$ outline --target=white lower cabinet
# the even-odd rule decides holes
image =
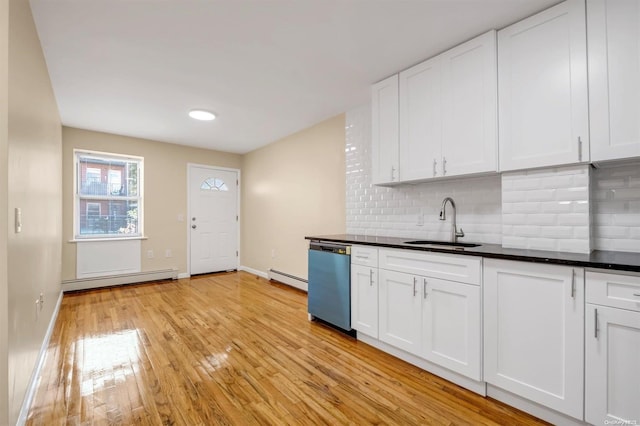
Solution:
[[[420,355],[421,339],[420,329],[421,317],[421,298],[418,294],[417,276],[405,273],[380,269],[379,273],[380,293],[379,305],[380,335],[380,340],[415,355]]]
[[[374,338],[378,338],[378,313],[379,309],[378,302],[379,293],[378,278],[378,248],[367,246],[358,246],[354,245],[351,249],[351,326],[359,333],[365,334]]]
[[[422,289],[423,301],[422,324],[422,355],[425,359],[478,381],[482,380],[481,369],[481,332],[480,309],[480,286],[429,278],[423,278]]]
[[[584,359],[584,272],[581,268],[545,264],[489,259],[484,259],[484,378],[486,382],[516,395],[577,419],[583,419]]]
[[[636,424],[640,419],[640,277],[593,272],[587,272],[587,301],[585,335],[586,379],[585,387],[585,421],[594,424]]]
[[[351,269],[351,294],[352,292],[351,327],[359,332],[370,336],[376,338],[378,337],[378,269],[372,267],[352,264]]]
[[[443,367],[477,381],[481,381],[481,350],[480,281],[481,259],[468,256],[463,256],[421,253],[416,251],[380,250],[380,269],[379,273],[380,293],[380,340]],[[466,282],[446,280],[441,276],[456,277]]]

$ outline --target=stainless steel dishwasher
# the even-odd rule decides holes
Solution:
[[[351,331],[350,316],[351,301],[350,296],[350,251],[351,247],[347,245],[318,241],[311,241],[308,258],[308,311],[311,317],[319,319],[347,331]]]

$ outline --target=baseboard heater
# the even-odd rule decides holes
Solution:
[[[270,280],[274,280],[286,284],[304,291],[308,291],[308,281],[290,274],[279,271],[272,269],[268,269],[268,275]]]
[[[174,269],[165,269],[161,270],[132,273],[112,275],[100,277],[96,277],[68,280],[62,280],[62,288],[64,292],[81,290],[112,286],[137,283],[160,280],[173,279],[177,279],[178,271]]]

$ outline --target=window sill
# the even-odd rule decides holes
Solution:
[[[145,240],[149,238],[146,236],[133,236],[131,237],[118,237],[86,238],[77,238],[68,240],[69,243],[88,242],[92,242],[115,241],[139,240]]]

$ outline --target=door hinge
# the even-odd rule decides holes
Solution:
[[[236,215],[236,221],[238,221],[238,215]]]
[[[237,258],[239,254],[237,250],[236,253]]]

